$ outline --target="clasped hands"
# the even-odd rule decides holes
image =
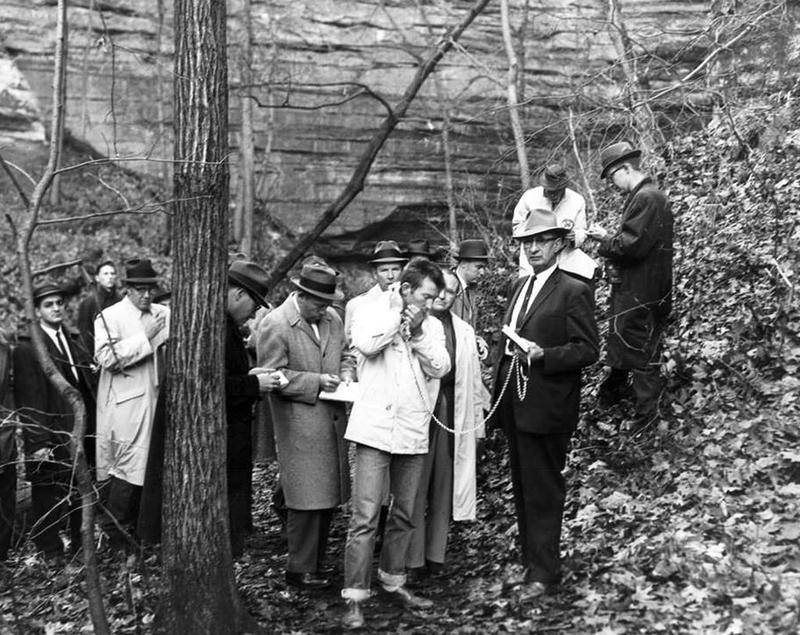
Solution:
[[[390,308],[401,313],[401,317],[402,323],[405,323],[411,336],[418,334],[420,328],[422,323],[427,316],[428,312],[426,310],[410,304],[404,307],[403,299],[398,289],[393,289],[390,295]]]

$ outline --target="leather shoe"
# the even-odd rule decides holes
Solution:
[[[346,630],[354,630],[364,627],[365,623],[364,617],[360,607],[360,603],[349,598],[346,602],[346,609],[342,617],[341,622],[342,628]]]
[[[415,594],[404,586],[402,586],[390,591],[384,587],[385,592],[409,608],[416,609],[427,609],[432,608],[434,604],[431,600]]]
[[[302,573],[294,572],[286,572],[285,577],[287,583],[298,588],[309,590],[323,589],[330,586],[331,582],[328,578],[322,577],[315,573],[307,572]]]
[[[524,602],[538,598],[544,595],[548,592],[550,587],[545,583],[538,581],[532,581],[521,586],[519,599]]]
[[[418,567],[408,568],[406,572],[406,582],[405,586],[412,589],[418,589],[423,587],[428,576],[428,568],[424,567]]]

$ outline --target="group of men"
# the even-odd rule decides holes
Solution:
[[[363,603],[371,594],[373,551],[380,542],[377,578],[384,593],[415,609],[432,605],[417,589],[443,570],[450,521],[476,519],[476,447],[487,426],[503,430],[508,440],[523,576],[507,581],[530,599],[546,593],[560,578],[560,536],[566,489],[563,473],[571,436],[578,424],[582,370],[599,359],[599,337],[595,311],[596,262],[580,248],[592,240],[607,263],[611,292],[607,353],[610,372],[598,390],[601,406],[617,402],[632,388],[638,424],[648,423],[658,415],[660,354],[671,294],[672,219],[667,198],[641,169],[639,151],[623,141],[601,151],[601,176],[627,196],[616,231],[587,225],[584,198],[572,188],[563,166],[547,166],[541,185],[524,193],[514,211],[513,236],[519,245],[519,274],[509,287],[508,302],[491,360],[486,342],[475,331],[479,310],[476,284],[490,263],[488,245],[481,239],[464,240],[457,249],[454,268],[441,267],[425,241],[413,241],[405,252],[392,239],[377,243],[370,259],[375,285],[346,304],[343,318],[336,308],[343,300],[338,273],[319,258],[310,258],[292,281],[293,292],[257,324],[252,355],[246,350],[241,329],[267,301],[267,274],[258,264],[238,259],[230,264],[226,340],[226,404],[228,419],[228,490],[233,553],[240,553],[250,524],[251,426],[254,405],[261,397],[269,399],[287,519],[287,583],[309,591],[330,586],[332,569],[326,557],[328,533],[335,508],[350,500],[342,595],[347,605],[341,625],[349,629],[364,626]],[[91,333],[74,339],[63,330],[65,293],[56,286],[42,285],[34,293],[38,329],[58,372],[80,391],[88,412],[96,412],[96,475],[105,512],[103,528],[112,539],[127,540],[157,452],[152,440],[163,413],[163,351],[168,342],[170,309],[151,300],[159,278],[148,260],[129,261],[120,298],[100,266],[97,270],[97,290],[90,299]],[[36,360],[31,345],[22,339],[14,354],[16,406],[22,417],[33,492],[37,547],[49,558],[59,555],[58,525],[47,518],[70,501],[67,447],[72,426],[71,413]],[[483,385],[481,369],[493,365],[492,393]],[[92,380],[93,363],[99,368],[99,382]]]

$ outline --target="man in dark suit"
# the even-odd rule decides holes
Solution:
[[[523,226],[518,227],[514,235],[525,252],[535,274],[519,279],[514,285],[503,323],[517,333],[516,343],[504,335],[500,339],[495,376],[495,399],[502,399],[495,416],[508,437],[512,480],[524,576],[513,583],[523,585],[523,598],[539,597],[560,580],[560,535],[566,488],[563,472],[571,435],[577,427],[582,369],[598,360],[598,337],[590,286],[557,269],[558,254],[567,246],[567,229],[559,226],[553,211],[534,209]],[[504,392],[500,395],[508,373],[513,373]]]
[[[31,531],[33,540],[46,559],[58,565],[63,559],[63,547],[58,531],[66,514],[69,519],[71,546],[73,552],[80,544],[80,500],[71,485],[72,462],[70,452],[70,442],[74,424],[74,417],[70,405],[48,378],[38,361],[30,334],[22,334],[14,353],[15,401],[20,415],[27,458],[26,469],[32,488],[33,523]],[[33,300],[38,321],[30,327],[39,330],[53,363],[66,381],[79,391],[86,407],[87,431],[92,429],[95,405],[92,389],[94,381],[87,353],[78,345],[78,336],[63,329],[65,293],[58,285],[47,283],[34,289]]]

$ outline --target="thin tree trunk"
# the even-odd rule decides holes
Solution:
[[[242,191],[240,219],[240,233],[238,237],[240,250],[249,257],[252,253],[254,205],[255,188],[254,159],[253,116],[253,106],[252,101],[246,93],[241,94],[241,161]],[[243,0],[242,70],[241,75],[243,85],[248,86],[252,84],[252,13],[251,0]]]
[[[530,188],[530,175],[524,134],[519,114],[519,104],[517,94],[518,72],[518,64],[517,55],[513,44],[508,5],[508,0],[500,0],[503,39],[508,61],[507,84],[507,100],[509,111],[509,116],[518,159],[522,189],[526,190]]]
[[[55,138],[55,145],[51,145],[55,152],[54,172],[60,168],[63,148],[64,124],[66,105],[66,78],[68,55],[68,22],[66,17],[67,1],[65,0],[64,7],[63,46],[62,52],[63,62],[57,69],[61,76],[56,81],[62,86],[62,102],[59,109],[53,103],[53,110],[58,118],[58,125],[51,128],[51,133]],[[50,187],[49,198],[51,206],[58,206],[60,197],[60,174],[54,173]],[[63,39],[60,34],[59,39]]]
[[[86,573],[86,590],[90,614],[95,633],[105,635],[111,632],[105,613],[95,555],[94,532],[94,495],[84,449],[84,440],[86,428],[86,414],[85,405],[79,392],[58,371],[48,352],[41,332],[37,329],[31,329],[31,335],[38,361],[48,379],[71,406],[75,418],[70,443],[70,450],[82,507],[81,537]],[[33,299],[33,279],[30,260],[30,245],[32,236],[37,226],[39,214],[45,196],[52,185],[59,160],[60,141],[63,137],[64,106],[66,97],[67,27],[67,0],[58,0],[57,28],[52,100],[51,135],[48,162],[40,179],[36,184],[28,202],[26,213],[17,226],[10,214],[6,214],[15,240],[15,250],[25,295],[24,306],[27,319],[31,324],[36,321]]]
[[[485,8],[491,0],[478,0],[458,25],[452,27],[444,34],[426,59],[420,66],[399,102],[387,116],[363,152],[351,178],[343,191],[332,204],[328,206],[315,226],[299,240],[286,256],[271,271],[269,281],[270,288],[281,281],[294,265],[325,230],[342,212],[364,187],[365,180],[378,153],[398,123],[405,115],[420,88],[442,58],[452,47],[464,31]]]
[[[592,220],[596,220],[597,208],[592,189],[590,186],[586,172],[579,152],[573,118],[573,112],[571,106],[568,110],[568,126],[571,142],[574,157],[578,166],[578,171],[580,175],[583,188],[587,195],[589,200]]]
[[[226,482],[226,429],[224,399],[224,328],[227,255],[229,174],[227,160],[228,122],[225,2],[221,0],[174,0],[175,45],[174,86],[175,155],[173,224],[171,237],[173,261],[173,316],[170,333],[167,398],[169,417],[164,461],[163,546],[165,597],[155,625],[158,633],[210,634],[243,632],[246,618],[235,584],[230,543]]]

